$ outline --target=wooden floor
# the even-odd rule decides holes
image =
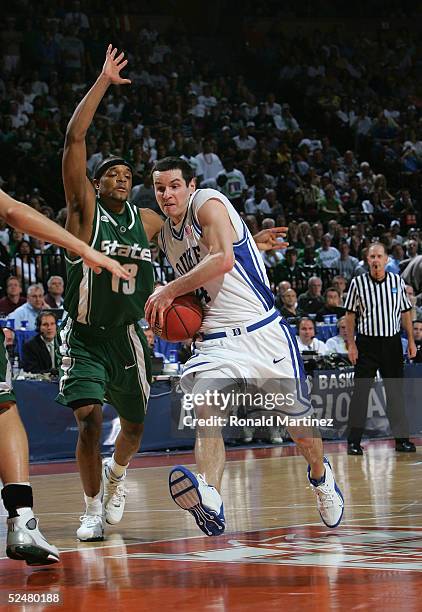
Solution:
[[[422,447],[414,454],[397,454],[389,441],[368,443],[364,457],[348,457],[343,444],[327,444],[326,450],[345,498],[346,508],[342,526],[331,531],[320,523],[313,494],[307,483],[305,464],[292,447],[229,452],[223,487],[227,526],[226,534],[218,538],[203,537],[190,515],[177,507],[169,496],[167,483],[170,464],[193,464],[192,455],[136,458],[134,468],[129,471],[127,511],[121,524],[108,529],[105,543],[78,544],[74,536],[83,509],[79,479],[73,464],[34,466],[32,479],[37,510],[45,535],[62,550],[60,565],[33,569],[4,557],[5,541],[5,511],[0,505],[0,610],[90,610],[115,611],[166,610],[223,612],[227,610],[352,611],[422,611]],[[59,594],[61,606],[34,604],[6,606],[8,593]]]

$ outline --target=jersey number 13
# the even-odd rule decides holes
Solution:
[[[112,291],[117,293],[121,292],[126,295],[130,295],[135,292],[136,284],[136,278],[138,270],[138,264],[123,264],[123,268],[129,273],[130,277],[129,279],[122,279],[116,276],[117,275],[112,275]]]

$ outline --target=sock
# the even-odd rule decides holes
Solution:
[[[1,496],[5,507],[8,513],[9,518],[14,518],[19,515],[18,508],[22,511],[33,508],[33,502],[32,487],[26,483],[9,483],[4,486],[1,492]]]
[[[324,483],[325,481],[326,472],[324,470],[324,472],[323,476],[319,479],[317,480],[310,477],[310,481],[314,486],[318,486]]]
[[[101,487],[99,492],[93,497],[87,496],[84,492],[84,498],[86,506],[86,514],[93,515],[102,515],[102,502],[103,492]]]
[[[108,466],[113,473],[113,474],[116,478],[120,478],[125,475],[126,470],[129,464],[128,464],[124,466],[119,465],[115,460],[115,459],[114,452],[108,464]]]

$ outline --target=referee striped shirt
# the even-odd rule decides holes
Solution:
[[[399,333],[401,328],[401,314],[413,308],[406,294],[404,280],[398,275],[387,271],[384,279],[380,281],[375,280],[367,273],[352,279],[345,302],[345,309],[356,314],[357,318],[357,331],[360,335],[382,337],[390,337]]]

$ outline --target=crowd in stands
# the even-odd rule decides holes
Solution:
[[[267,0],[256,14],[255,3],[246,4],[244,27],[238,31],[243,43],[243,71],[238,69],[239,45],[233,58],[233,67],[199,45],[178,19],[163,32],[144,19],[136,22],[125,2],[118,14],[112,7],[102,13],[98,2],[54,2],[42,0],[45,18],[30,19],[26,2],[0,19],[0,152],[2,159],[0,186],[11,195],[64,224],[66,216],[60,174],[61,153],[67,124],[76,105],[99,73],[110,40],[127,51],[130,86],[109,88],[87,136],[88,172],[109,155],[123,155],[135,169],[131,200],[138,206],[157,209],[149,171],[154,160],[168,155],[184,157],[195,169],[198,186],[216,188],[230,199],[252,232],[276,225],[287,225],[289,248],[265,253],[263,257],[281,313],[296,321],[302,316],[300,342],[306,346],[314,325],[334,319],[339,322],[339,337],[344,340],[341,323],[344,296],[351,278],[367,271],[366,254],[369,243],[379,239],[389,249],[388,271],[401,272],[410,261],[422,253],[421,213],[422,135],[421,59],[419,38],[410,29],[389,29],[361,35],[336,29],[308,32],[295,27],[290,35],[283,32],[279,4]],[[52,273],[51,257],[58,258],[57,249],[24,236],[2,224],[0,228],[0,280],[3,286],[2,314],[10,314],[12,305],[25,309],[27,319],[37,307],[33,301]],[[263,39],[253,39],[250,16],[266,17],[276,15]],[[166,263],[154,247],[153,260],[158,282],[170,278]],[[402,17],[412,15],[412,2],[394,5]],[[285,6],[287,17],[302,16],[293,1]],[[414,295],[414,320],[419,319],[420,296]],[[230,40],[226,40],[226,57],[230,57]],[[27,296],[25,305],[17,287]],[[25,20],[18,12],[25,5]]]

